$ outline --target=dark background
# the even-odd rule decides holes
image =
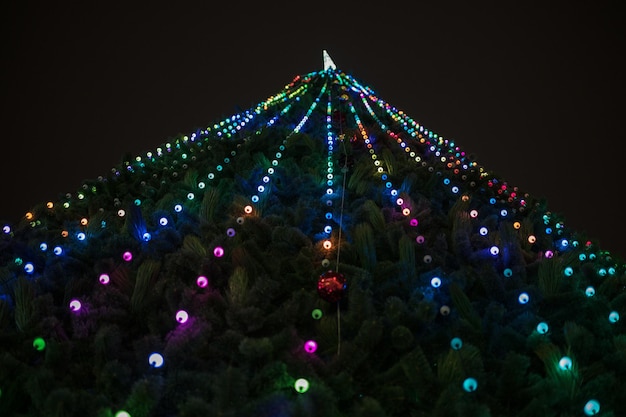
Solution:
[[[453,140],[482,165],[520,189],[547,200],[549,209],[564,216],[566,227],[582,231],[612,253],[626,258],[626,226],[623,214],[625,139],[625,18],[618,1],[558,2],[382,2],[367,7],[364,3],[238,2],[212,6],[209,1],[166,6],[86,2],[75,5],[9,0],[0,6],[2,43],[0,178],[0,219],[14,223],[35,204],[78,190],[83,180],[107,174],[127,154],[144,155],[180,133],[190,133],[251,106],[280,91],[294,76],[322,69],[322,50],[326,49],[338,67],[368,85],[382,98],[432,131]]]

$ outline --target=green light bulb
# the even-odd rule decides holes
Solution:
[[[46,343],[44,339],[40,337],[38,337],[33,340],[33,347],[38,351],[42,351],[45,349],[46,345]]]
[[[309,388],[309,381],[303,378],[300,378],[295,381],[294,386],[295,390],[299,393],[305,393]]]

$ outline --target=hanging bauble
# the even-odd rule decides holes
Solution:
[[[317,289],[318,293],[322,299],[332,303],[339,301],[343,296],[347,288],[346,280],[343,274],[333,271],[327,271],[326,273],[322,274],[318,280]]]

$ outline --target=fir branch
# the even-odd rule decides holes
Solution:
[[[415,267],[416,263],[415,248],[414,241],[405,234],[400,237],[398,244],[399,250],[399,262],[406,269],[407,275],[410,278],[415,276],[416,271]]]
[[[397,325],[392,329],[391,334],[391,343],[393,347],[399,351],[404,351],[410,348],[414,341],[414,337],[412,331],[407,327],[403,325]]]
[[[147,229],[146,223],[143,215],[142,210],[138,205],[132,204],[127,211],[128,211],[126,218],[126,227],[128,234],[138,241],[143,241],[143,236]]]
[[[405,356],[403,361],[400,362],[405,375],[414,385],[418,380],[424,381],[425,385],[429,385],[432,381],[434,374],[429,362],[421,346],[417,345],[414,349]]]
[[[467,259],[471,254],[472,250],[470,238],[472,230],[472,226],[470,217],[464,204],[465,209],[456,205],[455,205],[458,209],[455,216],[452,217],[452,231],[450,236],[452,241],[451,243],[451,247],[455,254],[463,259]]]
[[[332,314],[332,310],[328,311],[325,311],[321,319],[317,321],[315,330],[317,335],[318,349],[321,355],[333,355],[337,350],[338,336],[337,338],[338,330],[338,325],[336,316]],[[344,353],[345,355],[345,348]]]
[[[26,332],[31,323],[34,315],[34,300],[35,296],[33,287],[27,279],[23,277],[19,277],[15,284],[14,290],[15,300],[15,322],[19,331]]]
[[[576,357],[572,357],[572,365],[567,369],[561,369],[560,362],[562,356],[558,347],[547,343],[535,350],[544,363],[549,384],[557,390],[561,395],[566,394],[566,398],[570,400],[574,398],[580,388],[581,381],[579,376],[579,372]]]
[[[132,284],[129,276],[129,272],[128,268],[124,265],[119,265],[110,273],[111,281],[120,291],[127,295],[130,295],[132,291]]]
[[[233,265],[242,267],[253,270],[256,269],[255,266],[256,263],[254,258],[250,254],[245,245],[241,244],[233,247],[231,251],[231,261]]]
[[[301,247],[311,246],[310,240],[299,228],[283,226],[275,226],[271,236],[272,240],[272,248],[278,249],[281,253],[292,254],[300,250]]]
[[[207,250],[198,236],[188,234],[184,237],[182,250],[188,253],[196,256],[199,258],[205,258],[207,255]]]
[[[157,260],[146,259],[139,267],[136,274],[135,283],[130,302],[132,311],[137,312],[142,311],[146,301],[147,296],[151,289],[154,281],[160,270],[161,262]]]
[[[373,346],[369,346],[361,345],[345,341],[342,344],[342,353],[337,357],[338,361],[337,364],[340,368],[339,369],[353,375],[358,372],[360,368],[370,356],[371,350]],[[336,344],[332,349],[337,350]],[[367,365],[366,369],[370,368],[370,365]]]
[[[7,301],[5,301],[1,296],[0,298],[0,330],[5,329],[5,328],[8,324],[11,317],[11,307]]]
[[[234,270],[229,280],[228,301],[232,304],[238,306],[242,306],[245,302],[247,300],[248,284],[249,279],[246,271],[243,267],[237,266]]]
[[[379,319],[369,319],[363,321],[357,335],[354,339],[354,344],[368,351],[372,349],[382,340],[384,327],[383,325],[383,321]]]
[[[417,175],[414,172],[408,171],[402,173],[403,180],[399,190],[404,195],[412,200],[414,195],[418,196],[414,191],[415,188],[419,189],[419,185],[416,185],[416,183],[419,183]],[[415,209],[415,201],[411,201],[411,209],[413,213]]]
[[[215,221],[214,216],[221,198],[221,190],[217,187],[208,187],[205,191],[199,213],[200,217],[207,221],[207,222],[212,223]]]
[[[163,395],[163,392],[165,388],[163,378],[159,376],[148,376],[136,381],[132,387],[132,390],[126,401],[126,404],[132,416],[141,417],[148,417],[154,414],[154,410],[158,405]]]
[[[579,361],[588,361],[589,357],[593,354],[596,347],[595,344],[595,338],[592,332],[585,327],[571,320],[564,322],[563,331],[568,350],[575,353]]]
[[[107,225],[114,222],[116,220],[113,214],[109,211],[105,211],[101,212],[97,211],[90,217],[86,231],[88,235],[93,236],[99,235],[105,230]]]
[[[548,368],[554,366],[560,355],[560,351],[557,346],[550,342],[545,342],[542,338],[542,343],[537,344],[537,346],[533,349],[535,353],[543,362],[545,367]]]
[[[371,271],[376,263],[376,252],[374,235],[371,226],[367,223],[358,223],[354,229],[354,240],[353,244],[357,251],[358,256],[361,262],[361,266],[365,269]]]
[[[385,147],[382,151],[381,156],[384,164],[389,175],[394,175],[395,167],[396,162],[395,157],[391,150],[387,147]]]
[[[464,374],[464,369],[460,352],[456,350],[450,350],[438,360],[437,367],[437,375],[439,382],[443,385],[453,384],[456,385],[462,378]]]
[[[372,200],[367,199],[361,207],[362,213],[365,220],[370,223],[374,230],[381,231],[385,229],[386,225],[385,218],[383,212],[379,206]]]
[[[453,304],[459,312],[460,316],[466,320],[476,331],[481,332],[482,328],[480,316],[479,315],[472,306],[470,300],[459,285],[454,282],[452,282],[449,287],[450,294]]]
[[[16,279],[15,275],[6,267],[0,265],[0,300],[6,298],[8,303],[10,302],[8,298],[12,288],[13,283]],[[3,248],[0,241],[0,255]]]
[[[456,384],[466,376],[471,375],[477,376],[482,373],[484,367],[482,362],[480,350],[475,346],[468,344],[464,344],[462,348],[458,350],[450,349],[446,355],[442,356],[438,362],[438,377],[441,383],[446,384]]]
[[[252,156],[251,160],[252,159],[257,167],[261,167],[263,169],[267,169],[268,167],[272,166],[271,162],[267,156],[261,152],[255,152]]]
[[[99,328],[95,334],[93,340],[94,350],[93,348],[94,365],[98,371],[102,371],[104,364],[114,356],[115,352],[119,352],[121,350],[122,340],[122,330],[118,325],[112,324],[108,324]]]
[[[192,169],[190,169],[186,171],[183,179],[183,183],[186,188],[192,190],[192,189],[196,189],[198,185],[198,179],[199,175],[197,171]]]
[[[348,180],[347,189],[355,191],[359,195],[365,195],[371,187],[371,185],[369,180],[374,173],[374,170],[372,165],[369,161],[365,160],[365,162],[361,162],[356,165],[351,172],[350,177]]]
[[[216,416],[227,416],[236,415],[234,411],[247,401],[249,381],[247,376],[238,367],[230,366],[217,375],[213,381],[207,381],[214,395],[213,405],[218,409]]]
[[[546,259],[541,263],[539,264],[538,273],[538,286],[542,294],[546,297],[554,296],[558,294],[562,286],[563,275],[561,271],[562,265],[554,258],[550,259]]]

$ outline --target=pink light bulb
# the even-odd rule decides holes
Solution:
[[[208,286],[208,280],[206,276],[199,276],[196,281],[197,284],[199,288],[204,288]]]
[[[188,313],[184,310],[179,310],[176,314],[176,321],[182,324],[186,322],[187,322],[188,318],[189,318]]]
[[[317,349],[317,343],[313,340],[309,340],[305,342],[304,347],[305,351],[308,353],[314,353]]]
[[[81,309],[81,305],[82,306],[80,301],[76,299],[74,299],[70,301],[69,306],[70,310],[77,312]]]

